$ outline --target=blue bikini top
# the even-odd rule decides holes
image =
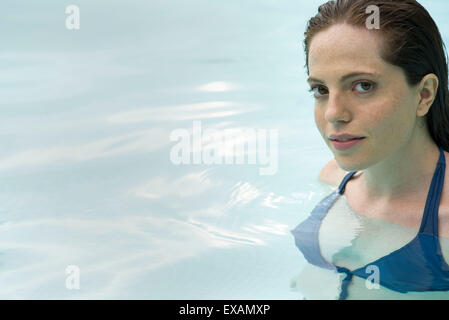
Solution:
[[[335,191],[320,201],[312,211],[309,217],[291,231],[295,239],[295,243],[308,262],[314,265],[346,274],[341,286],[340,300],[346,299],[348,286],[353,276],[357,276],[366,279],[371,275],[373,269],[369,266],[377,266],[379,273],[379,284],[392,290],[403,293],[411,291],[449,291],[449,266],[443,258],[438,237],[438,211],[445,173],[445,159],[443,150],[440,145],[440,155],[430,186],[418,234],[408,243],[399,249],[360,268],[353,270],[331,264],[322,257],[319,247],[318,233],[322,220],[335,202],[344,192],[346,184],[356,172],[351,172],[346,175],[339,186]]]

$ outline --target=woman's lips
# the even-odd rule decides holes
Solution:
[[[331,141],[335,148],[336,149],[341,151],[349,149],[358,144],[365,138],[356,138],[349,140],[345,141],[341,141],[331,140]]]

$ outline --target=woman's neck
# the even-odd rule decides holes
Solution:
[[[393,202],[397,200],[427,192],[436,167],[440,152],[438,147],[430,137],[426,139],[418,139],[405,145],[375,165],[363,170],[359,184],[361,193],[365,196],[368,203],[374,201]]]

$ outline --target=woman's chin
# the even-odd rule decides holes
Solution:
[[[348,172],[357,171],[361,171],[367,168],[366,167],[366,166],[358,162],[350,162],[346,160],[342,161],[338,161],[340,160],[336,157],[335,158],[337,163],[339,167],[343,170]]]

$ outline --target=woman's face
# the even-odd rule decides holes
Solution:
[[[418,98],[416,87],[408,87],[403,70],[386,62],[380,58],[382,40],[376,35],[376,31],[350,26],[346,24],[338,24],[316,34],[313,38],[309,50],[309,83],[314,92],[315,102],[315,122],[340,167],[347,171],[356,171],[364,169],[387,157],[411,140],[416,133]],[[330,135],[339,135],[344,133],[366,138],[347,150],[337,150],[329,138]]]

